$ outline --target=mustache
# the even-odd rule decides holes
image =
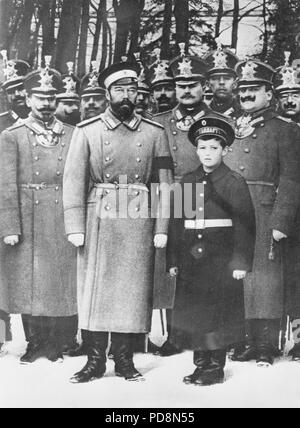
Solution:
[[[241,102],[243,102],[244,103],[249,101],[250,102],[255,102],[256,100],[256,96],[248,96],[244,97],[240,97]]]
[[[195,99],[195,97],[190,94],[185,94],[187,95],[183,95],[182,98],[183,99]]]
[[[294,103],[292,102],[287,102],[283,104],[284,108],[289,109],[294,109],[298,106]]]

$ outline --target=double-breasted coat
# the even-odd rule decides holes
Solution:
[[[168,251],[168,267],[178,267],[179,271],[173,316],[171,341],[182,349],[203,350],[212,350],[221,349],[243,340],[244,318],[243,282],[233,279],[233,270],[251,271],[252,267],[255,233],[255,223],[254,210],[247,185],[242,177],[222,164],[212,174],[206,174],[202,167],[184,177],[181,183],[183,195],[183,218],[175,218],[171,221],[170,236]],[[198,219],[199,225],[192,221]]]
[[[203,101],[190,113],[179,104],[174,109],[167,112],[158,114],[154,116],[154,120],[161,124],[165,129],[167,133],[170,151],[172,156],[174,167],[174,174],[175,182],[179,183],[183,176],[196,170],[200,165],[199,157],[197,156],[196,149],[191,143],[188,137],[188,132],[192,124],[210,112],[212,111]],[[159,309],[172,308],[174,303],[175,288],[176,286],[175,281],[166,271],[166,254],[165,250],[157,249],[155,257],[154,297],[154,309]]]
[[[30,116],[23,124],[17,124],[2,133],[0,144],[1,155],[0,182],[0,229],[2,258],[0,296],[0,308],[10,313],[19,313],[37,316],[71,316],[77,314],[76,291],[76,251],[68,241],[65,232],[62,199],[62,182],[65,162],[71,139],[73,128],[55,120],[47,127],[54,132],[58,143],[51,146],[43,144],[45,127],[43,123]],[[20,243],[12,247],[3,243],[3,238],[11,235],[19,235]]]
[[[66,230],[67,234],[85,233],[85,244],[79,251],[78,288],[79,318],[80,327],[85,330],[127,333],[146,333],[150,331],[153,299],[153,287],[154,249],[153,238],[155,233],[167,234],[169,222],[169,198],[164,199],[162,207],[167,213],[154,219],[149,216],[149,192],[151,184],[158,178],[160,182],[172,183],[172,163],[167,139],[163,127],[136,114],[128,121],[120,122],[108,108],[104,114],[78,125],[73,137],[67,161],[64,180],[64,205]],[[125,203],[123,211],[120,204],[121,198]]]
[[[248,184],[255,209],[256,219],[256,241],[254,263],[252,272],[245,281],[245,307],[247,319],[278,319],[282,317],[284,310],[284,292],[282,243],[277,243],[272,240],[272,231],[277,230],[289,236],[292,232],[294,220],[299,202],[299,185],[300,159],[297,141],[300,141],[299,127],[289,123],[279,116],[269,108],[254,114],[249,118],[241,118],[242,122],[236,124],[238,137],[230,148],[231,151],[225,159],[226,164],[232,169],[238,172],[244,177]]]

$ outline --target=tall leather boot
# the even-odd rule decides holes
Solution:
[[[46,345],[46,356],[49,361],[54,362],[63,362],[62,346],[61,348],[59,325],[59,318],[53,317],[43,317],[43,323]]]
[[[256,324],[257,320],[247,320],[246,323],[246,328],[247,346],[244,347],[244,349],[235,349],[235,350],[234,354],[230,357],[232,361],[239,362],[248,362],[252,360],[256,360],[257,358],[256,334]]]
[[[68,355],[70,351],[78,350],[79,345],[77,341],[78,325],[78,315],[74,315],[76,316],[71,316],[61,317],[57,320],[58,324],[58,328],[61,347],[63,354]]]
[[[194,354],[194,363],[196,367],[196,369],[193,374],[192,374],[188,376],[184,377],[183,382],[186,384],[193,384],[199,377],[209,365],[210,361],[210,351],[195,351]]]
[[[28,316],[27,323],[28,321],[28,344],[26,352],[20,359],[21,364],[30,364],[34,362],[41,357],[46,356],[45,344],[43,339],[42,328],[42,321],[41,317]]]
[[[210,352],[210,360],[209,364],[198,377],[198,378],[194,380],[193,384],[200,386],[207,386],[224,383],[225,379],[224,369],[226,364],[226,349],[224,350],[216,350]]]
[[[86,342],[88,353],[88,359],[87,363],[83,369],[72,377],[70,381],[75,384],[82,383],[87,383],[103,377],[106,371],[106,349],[108,345],[108,333],[104,332],[94,332],[86,331]]]
[[[29,315],[22,314],[22,321],[24,333],[26,341],[29,342],[29,336],[30,338],[29,329],[29,325],[31,316]]]
[[[172,331],[172,324],[173,310],[171,309],[167,309],[166,311],[167,325],[168,336],[167,340],[161,347],[154,351],[154,355],[157,355],[163,357],[168,357],[179,354],[183,351],[177,348],[171,343],[170,339]]]
[[[81,333],[82,343],[79,345],[74,349],[69,350],[67,354],[70,357],[78,357],[88,355],[88,332],[85,330],[81,330]]]
[[[279,336],[280,324],[280,320],[258,320],[257,339],[258,355],[257,359],[257,363],[258,367],[267,367],[273,365],[275,357],[278,351]]]
[[[145,380],[141,374],[137,371],[134,365],[133,358],[133,353],[132,334],[112,333],[111,337],[112,345],[112,353],[114,358],[115,364],[115,370],[116,376],[123,377],[128,381],[141,381]]]

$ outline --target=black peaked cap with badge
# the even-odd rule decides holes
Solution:
[[[98,82],[99,76],[99,65],[97,61],[92,61],[91,65],[92,67],[92,71],[88,73],[82,78],[80,86],[80,92],[81,98],[90,97],[96,95],[105,95],[105,89],[101,84],[100,86]]]
[[[150,84],[152,89],[157,86],[161,85],[170,84],[174,84],[174,78],[170,66],[170,61],[166,59],[161,59],[161,49],[157,48],[155,52],[156,56],[156,61],[148,68],[146,72],[147,78]]]
[[[216,75],[221,74],[229,74],[236,78],[236,73],[235,68],[238,62],[239,62],[239,58],[229,49],[222,49],[222,46],[219,42],[217,50],[209,51],[202,59],[207,63],[208,69],[208,76]]]
[[[45,67],[38,70],[32,72],[28,74],[24,80],[24,84],[26,91],[29,95],[33,94],[37,95],[41,97],[45,97],[54,96],[61,91],[63,86],[61,74],[56,70],[50,67],[51,60],[51,56],[45,56]]]
[[[273,86],[276,75],[276,71],[270,66],[260,61],[252,59],[246,59],[248,60],[241,61],[237,64],[235,70],[237,74],[238,80],[238,88],[253,86],[257,86],[267,84]]]
[[[191,127],[188,135],[189,139],[196,148],[198,144],[198,139],[204,136],[217,137],[221,139],[224,143],[228,147],[232,145],[235,139],[235,132],[233,127],[228,119],[222,115],[214,113],[212,113],[195,122]]]
[[[68,70],[68,74],[64,74],[62,77],[63,87],[60,92],[57,96],[58,101],[79,101],[80,80],[74,73],[74,63],[72,62],[68,62],[67,64]]]
[[[181,54],[170,62],[170,66],[174,79],[176,83],[188,83],[190,84],[205,81],[207,77],[207,73],[208,69],[205,61],[197,56],[191,56],[185,54],[185,43],[180,43]]]
[[[3,73],[4,71],[5,80],[1,87],[2,89],[6,91],[19,88],[19,87],[23,87],[24,83],[24,77],[28,74],[30,70],[30,66],[27,62],[20,60],[8,60],[7,54],[7,50],[2,50],[1,53],[4,63],[4,68]]]
[[[275,83],[275,88],[277,95],[281,95],[287,93],[296,93],[300,92],[300,76],[299,69],[292,64],[290,64],[290,58],[291,52],[285,52],[285,62],[284,66],[278,68],[278,72]]]

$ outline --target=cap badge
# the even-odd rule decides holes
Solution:
[[[256,69],[258,67],[255,63],[251,61],[247,61],[244,67],[242,67],[242,79],[248,80],[252,80],[255,79]]]
[[[202,126],[206,126],[207,124],[206,120],[204,120],[201,122]]]
[[[155,73],[155,80],[162,80],[167,78],[168,77],[167,75],[168,69],[168,65],[167,61],[163,60],[157,64],[157,66],[154,71]]]
[[[289,62],[291,53],[289,52],[285,52],[285,65],[280,72],[283,82],[283,86],[289,87],[293,87],[297,85],[296,78],[296,73],[295,69],[291,66]]]
[[[185,43],[181,43],[179,44],[182,60],[182,62],[178,64],[179,72],[180,70],[180,75],[186,78],[189,78],[193,76],[192,69],[192,63],[185,55]]]
[[[215,52],[213,56],[214,58],[214,64],[215,68],[228,68],[227,63],[227,57],[226,53],[222,50],[222,46],[221,42],[218,42],[218,47],[216,52]]]

